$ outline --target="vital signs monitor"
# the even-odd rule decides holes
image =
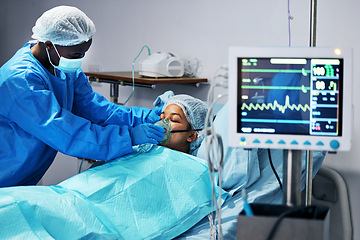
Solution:
[[[288,47],[284,48],[230,47],[229,52],[229,142],[230,146],[250,148],[302,149],[307,150],[342,151],[350,150],[351,144],[352,120],[352,54],[350,49],[340,49],[309,47],[299,48]]]

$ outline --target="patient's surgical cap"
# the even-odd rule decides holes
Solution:
[[[188,95],[180,94],[181,95],[176,95],[168,99],[163,107],[163,111],[167,106],[171,104],[175,104],[179,106],[183,111],[190,125],[193,130],[201,129],[205,129],[205,120],[207,112],[207,105],[202,101],[196,98],[192,97]],[[200,145],[203,139],[203,136],[198,136],[198,139],[194,142],[190,144],[190,149],[189,153],[192,154]]]
[[[54,44],[62,46],[72,46],[77,45],[90,40],[93,36],[95,32],[95,26],[91,19],[86,16],[82,11],[75,7],[67,6],[58,6],[47,11],[42,14],[37,20],[35,25],[32,29],[33,33],[32,38],[42,42],[50,41]]]

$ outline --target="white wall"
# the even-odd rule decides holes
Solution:
[[[287,0],[255,0],[251,1],[229,0],[222,1],[210,0],[184,0],[180,1],[148,0],[103,0],[99,1],[91,0],[86,1],[74,0],[2,0],[0,11],[0,66],[20,47],[30,38],[33,24],[43,11],[60,4],[76,6],[83,10],[96,24],[97,32],[90,50],[84,62],[84,70],[119,71],[131,71],[132,61],[145,43],[154,51],[170,51],[186,59],[198,58],[201,62],[201,70],[197,76],[206,77],[211,81],[216,70],[227,62],[227,48],[232,45],[253,46],[288,46]],[[318,0],[317,46],[331,46],[352,47],[354,51],[354,93],[358,89],[360,72],[356,67],[360,60],[360,32],[357,27],[360,17],[358,11],[360,4],[357,0]],[[360,226],[359,189],[356,184],[360,179],[360,166],[358,158],[360,154],[360,133],[359,124],[354,125],[353,151],[327,156],[324,164],[338,170],[345,178],[350,188],[351,194],[354,226]],[[291,14],[295,17],[291,24],[292,46],[309,46],[309,36],[310,0],[306,1],[290,1]],[[157,86],[155,90],[137,88],[129,105],[134,105],[150,107],[153,99],[168,88],[178,93],[187,93],[205,99],[208,88],[205,84],[199,88],[175,85]],[[80,161],[60,155],[43,179],[43,184],[53,184],[76,173]],[[109,85],[94,84],[94,89],[109,97]],[[356,123],[360,120],[359,111],[359,101],[354,101],[354,118]],[[131,87],[122,87],[120,101],[124,101],[130,93]],[[360,230],[355,229],[355,238],[360,239]],[[139,60],[147,54],[143,53]]]

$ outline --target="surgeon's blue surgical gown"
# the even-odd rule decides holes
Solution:
[[[0,69],[0,187],[36,184],[42,177],[53,161],[58,151],[71,156],[101,160],[110,160],[131,152],[132,148],[129,130],[129,126],[135,126],[144,122],[146,117],[150,114],[150,109],[135,107],[128,108],[108,102],[104,97],[94,92],[89,84],[85,75],[80,69],[77,73],[65,74],[57,70],[56,73],[57,77],[48,72],[32,54],[30,50],[31,44],[27,43],[6,63]]]

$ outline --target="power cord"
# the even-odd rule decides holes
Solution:
[[[271,168],[272,168],[272,170],[274,173],[280,186],[281,191],[283,188],[282,189],[282,184],[280,179],[273,164],[271,156],[271,152],[269,148],[268,151],[268,156]]]
[[[267,238],[267,240],[271,240],[274,236],[280,224],[285,217],[290,217],[291,215],[294,217],[304,217],[310,219],[315,219],[317,216],[317,210],[315,206],[299,206],[301,207],[296,207],[292,208],[287,211],[286,211],[279,216],[272,228]]]

